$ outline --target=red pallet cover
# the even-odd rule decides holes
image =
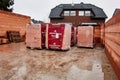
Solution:
[[[42,38],[41,37],[42,40],[42,48],[45,48],[45,41],[46,29],[46,25],[47,24],[43,23],[41,25],[41,30],[42,34],[41,32],[42,36],[41,34]]]
[[[48,25],[46,29],[46,48],[49,49],[62,50],[66,50],[70,49],[71,39],[71,26],[67,24],[48,24]]]
[[[77,41],[77,46],[80,47],[88,47],[93,48],[93,26],[79,26],[78,28]]]
[[[26,47],[35,48],[41,49],[45,47],[45,34],[46,28],[45,24],[29,24],[28,26],[27,24],[26,31]]]

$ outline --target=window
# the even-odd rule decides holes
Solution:
[[[84,11],[79,11],[79,16],[84,16]]]
[[[90,11],[85,11],[85,16],[90,16],[90,14],[91,16]]]
[[[76,11],[70,11],[70,16],[76,16]]]
[[[64,16],[69,16],[69,11],[64,11]]]

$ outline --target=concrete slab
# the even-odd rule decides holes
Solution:
[[[73,65],[70,69],[70,71],[69,71],[67,76],[67,80],[104,80],[104,73],[100,71],[91,70],[93,71],[91,71],[79,69],[77,66]],[[95,68],[96,68],[96,67],[95,66]]]
[[[35,50],[27,49],[25,45],[25,43],[16,43],[18,44],[12,43],[14,44],[10,44],[0,45],[0,80],[118,80],[111,66],[109,61],[106,56],[104,52],[104,49],[99,50],[95,49],[90,49],[73,47],[68,51],[61,51],[43,50]]]

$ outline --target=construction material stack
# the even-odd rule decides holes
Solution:
[[[77,41],[77,46],[80,47],[84,47],[93,48],[93,26],[79,26],[78,28]]]
[[[44,44],[45,40],[44,42],[45,38],[46,37],[41,36],[44,34],[45,36],[45,34],[44,30],[45,32],[44,28],[45,30],[45,25],[37,24],[29,24],[28,26],[27,24],[26,31],[26,47],[33,49],[41,49],[45,47],[45,42]]]
[[[10,43],[11,42],[15,42],[15,43],[23,41],[20,35],[20,32],[18,31],[7,31],[7,37]]]
[[[5,37],[0,37],[0,46],[1,44],[5,44],[9,43],[8,39]]]
[[[46,25],[48,25],[43,23],[39,25],[41,25],[41,35],[42,39],[41,37],[42,41],[42,48],[45,48],[45,41],[46,29]]]
[[[69,50],[70,49],[71,41],[71,25],[67,24],[48,24],[46,30],[46,48],[48,49],[63,50]]]

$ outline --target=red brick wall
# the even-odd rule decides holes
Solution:
[[[104,46],[105,42],[105,24],[101,24],[101,42]]]
[[[120,12],[119,12],[109,20],[105,25],[105,50],[106,54],[108,57],[115,71],[118,76],[119,80],[120,80]]]
[[[99,26],[95,26],[94,29],[94,42],[95,46],[99,46],[101,43],[100,38],[101,40],[101,27]]]
[[[100,24],[105,22],[105,20],[103,19],[91,19],[90,17],[84,16],[67,16],[69,17],[66,16],[62,19],[51,19],[50,22],[53,23],[58,23],[62,22],[63,24],[63,22],[68,23],[72,23],[74,25],[72,26],[77,26],[83,22],[88,22],[86,23],[91,22],[94,23],[92,22],[100,23]]]
[[[13,13],[0,10],[0,36],[2,36],[6,37],[6,31],[12,30],[13,31],[19,31],[21,35],[21,36],[25,35],[26,24],[30,23],[30,17],[29,16],[25,16],[20,14]]]

